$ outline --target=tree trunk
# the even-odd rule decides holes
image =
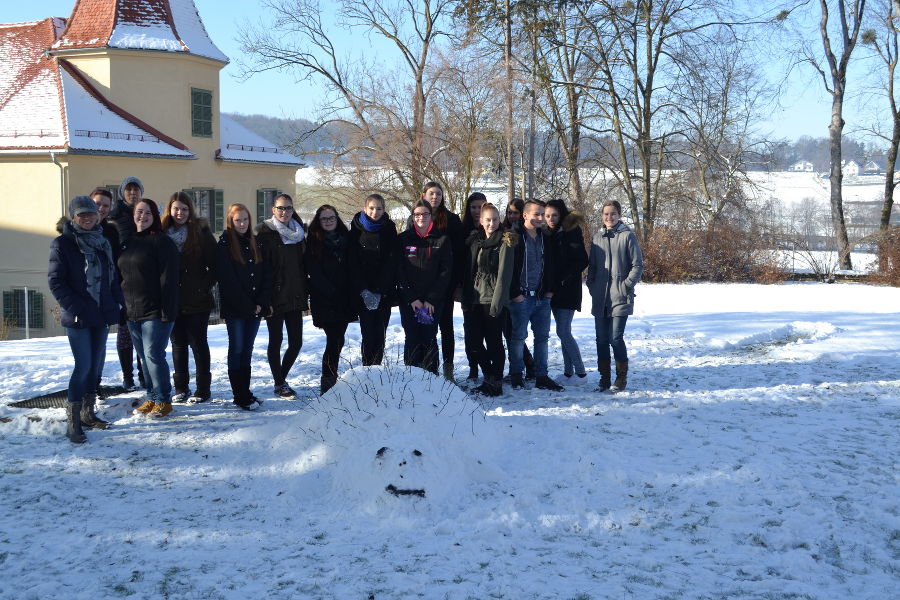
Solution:
[[[511,206],[515,195],[515,176],[513,146],[513,109],[512,78],[512,32],[510,0],[505,0],[504,5],[505,32],[504,51],[506,78],[506,149],[508,165],[507,182],[508,189],[507,200],[507,206]]]
[[[841,146],[843,125],[842,112],[843,94],[835,90],[833,98],[831,123],[829,127],[830,155],[830,201],[832,221],[839,257],[838,265],[840,269],[851,270],[850,246],[847,233],[842,202],[842,151]]]

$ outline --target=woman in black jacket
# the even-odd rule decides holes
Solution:
[[[478,359],[480,355],[479,344],[483,345],[481,332],[473,330],[473,324],[472,316],[467,309],[463,307],[464,346],[469,368],[467,379],[472,385],[478,380],[479,372]],[[480,219],[480,212],[482,207],[488,200],[482,192],[473,192],[468,197],[465,204],[462,220],[462,237],[466,241],[473,231],[481,230]],[[462,265],[461,275],[465,273],[466,266],[464,260],[466,253],[463,249],[463,256],[456,261]],[[465,287],[464,279],[461,286]]]
[[[66,331],[75,362],[67,393],[67,436],[74,444],[87,441],[81,425],[105,430],[109,423],[98,418],[94,411],[98,379],[104,360],[109,325],[117,322],[124,301],[119,285],[111,246],[103,234],[96,205],[88,196],[78,196],[69,203],[70,220],[64,224],[62,234],[51,242],[49,260],[48,281],[51,292],[60,305],[62,325]]]
[[[297,396],[287,382],[287,377],[302,348],[303,311],[308,311],[305,268],[303,259],[305,231],[302,221],[294,210],[291,195],[280,194],[273,200],[272,217],[259,224],[256,231],[264,262],[268,267],[272,283],[272,313],[266,316],[269,339],[267,355],[274,382],[274,392],[277,396],[290,399]],[[287,329],[288,345],[282,358],[283,328]]]
[[[397,283],[401,298],[400,305],[401,322],[405,332],[404,359],[406,365],[420,367],[438,374],[437,318],[441,313],[444,303],[449,301],[447,293],[453,268],[453,255],[449,238],[435,227],[432,221],[432,207],[428,201],[422,199],[414,205],[412,215],[414,226],[408,228],[398,236],[399,252]]]
[[[245,410],[255,410],[261,402],[250,392],[252,350],[261,319],[270,312],[271,285],[269,271],[264,264],[261,250],[253,233],[249,210],[242,204],[232,204],[228,210],[225,230],[220,237],[217,247],[217,277],[219,282],[220,316],[225,319],[229,342],[228,347],[228,373],[233,393],[233,403]]]
[[[487,203],[482,206],[480,217],[480,227],[472,232],[466,240],[466,255],[462,299],[463,310],[469,315],[472,332],[479,337],[470,342],[476,351],[484,376],[484,382],[475,391],[493,398],[502,394],[502,377],[505,359],[502,337],[503,327],[507,320],[510,282],[513,276],[516,245],[519,237],[502,229],[499,210],[493,205]]]
[[[349,231],[339,216],[336,208],[327,204],[318,208],[310,224],[304,260],[309,284],[310,307],[314,326],[325,330],[326,344],[322,357],[322,368],[319,392],[323,394],[336,384],[340,354],[345,342],[345,334],[349,323],[357,320],[356,303],[357,294],[352,282],[349,261]]]
[[[178,311],[180,260],[178,248],[168,236],[162,233],[159,209],[154,201],[144,198],[134,206],[135,234],[123,244],[118,263],[128,319],[128,326],[136,351],[142,362],[148,398],[136,411],[160,418],[172,412],[170,370],[166,358],[166,348]]]
[[[545,221],[552,234],[552,245],[554,253],[555,274],[557,279],[556,290],[551,300],[551,309],[556,325],[556,332],[561,344],[564,366],[563,374],[569,384],[576,383],[587,376],[578,344],[572,334],[571,328],[575,312],[581,310],[582,294],[582,274],[590,262],[585,248],[582,228],[585,222],[580,213],[569,211],[562,199],[549,200],[545,209]]]
[[[212,290],[216,282],[216,242],[207,222],[197,216],[191,198],[183,192],[176,192],[171,196],[162,219],[163,230],[179,248],[181,263],[179,310],[171,335],[172,353],[174,372],[174,402],[205,402],[211,398],[211,363],[207,332],[210,314],[215,305]],[[188,346],[193,353],[196,371],[196,392],[191,396],[188,354]]]
[[[350,227],[349,254],[352,277],[360,325],[362,362],[364,366],[380,365],[383,359],[387,326],[389,322],[395,285],[397,228],[385,212],[384,198],[376,193],[366,197],[364,210],[354,216]]]
[[[432,219],[436,232],[448,236],[454,257],[454,263],[445,299],[438,317],[441,339],[441,348],[443,376],[450,381],[454,381],[454,359],[455,345],[453,321],[453,302],[454,296],[458,296],[461,283],[462,262],[464,238],[462,223],[459,216],[449,211],[446,205],[444,191],[441,185],[436,182],[432,181],[425,184],[422,195],[422,199],[428,201],[434,211]],[[412,224],[411,219],[408,224]]]

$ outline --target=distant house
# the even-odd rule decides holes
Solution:
[[[788,169],[788,171],[793,172],[814,172],[814,167],[813,163],[809,161],[801,160],[791,165]]]
[[[841,169],[842,173],[845,177],[852,177],[859,176],[861,171],[860,165],[857,161],[853,160],[847,161],[842,161],[842,165]]]
[[[61,333],[50,321],[50,307],[55,305],[46,284],[48,248],[59,216],[66,213],[68,200],[99,186],[115,189],[125,176],[137,176],[145,185],[145,195],[164,205],[173,191],[187,191],[216,230],[222,230],[225,211],[232,202],[250,205],[255,217],[268,216],[268,208],[278,190],[292,190],[299,159],[220,114],[219,72],[229,61],[208,35],[192,0],[78,0],[69,19],[54,17],[35,22],[0,25],[0,205],[3,257],[0,272],[4,317],[15,326],[23,325],[25,306],[29,307],[31,332],[41,335]]]
[[[865,162],[862,168],[863,175],[883,175],[886,171],[884,159],[870,159]]]

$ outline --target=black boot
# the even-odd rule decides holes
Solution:
[[[320,395],[325,393],[332,388],[336,384],[337,380],[337,376],[331,375],[322,374],[320,381]]]
[[[536,378],[535,369],[535,364],[534,359],[532,355],[527,346],[528,345],[523,345],[523,360],[525,367],[525,380],[533,380]]]
[[[138,377],[141,388],[147,389],[147,387],[140,357],[138,355],[137,360],[137,367]]]
[[[611,361],[608,359],[598,361],[598,368],[600,375],[600,381],[597,390],[599,392],[603,392],[609,389],[611,385]]]
[[[132,391],[135,387],[133,375],[133,358],[132,347],[129,345],[127,349],[123,348],[118,349],[118,355],[122,372],[123,388],[127,391]]]
[[[87,439],[83,432],[82,425],[80,417],[80,413],[82,409],[82,402],[67,403],[67,429],[66,436],[72,442],[78,444],[85,443]]]
[[[80,419],[83,426],[95,429],[106,429],[110,426],[108,422],[98,418],[95,412],[96,395],[88,393],[84,397],[80,411]]]
[[[244,404],[248,401],[243,390],[242,379],[242,371],[239,369],[229,369],[228,374],[233,396],[233,403],[239,405]]]

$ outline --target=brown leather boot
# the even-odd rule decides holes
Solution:
[[[598,369],[601,376],[597,391],[603,392],[609,389],[611,385],[611,360],[600,360],[598,363]]]
[[[611,391],[616,392],[624,390],[627,384],[627,378],[629,361],[615,361],[616,369],[616,379],[610,389]]]

